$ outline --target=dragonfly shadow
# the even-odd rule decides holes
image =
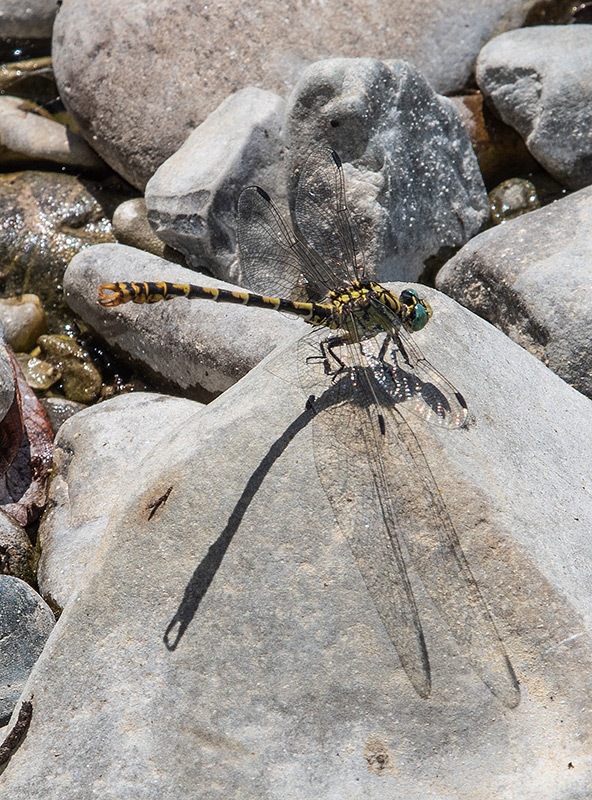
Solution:
[[[166,647],[172,652],[176,649],[193,619],[215,576],[246,512],[265,478],[274,464],[279,459],[295,436],[309,424],[315,413],[308,402],[306,408],[276,440],[249,479],[229,518],[225,527],[195,570],[185,589],[184,595],[175,614],[168,625],[163,638]]]

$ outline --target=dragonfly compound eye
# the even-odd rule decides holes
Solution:
[[[428,323],[433,313],[430,304],[425,300],[419,297],[416,291],[412,289],[406,289],[400,295],[399,299],[402,304],[407,310],[405,321],[406,326],[413,331],[419,331]]]

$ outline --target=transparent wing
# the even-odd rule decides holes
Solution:
[[[389,498],[380,453],[383,445],[376,433],[379,428],[376,406],[368,396],[364,384],[356,382],[356,372],[346,372],[334,381],[325,372],[319,348],[319,332],[314,332],[301,341],[301,385],[308,394],[315,396],[314,406],[313,433],[316,465],[321,483],[329,499],[340,527],[346,538],[366,586],[391,641],[412,684],[420,696],[427,697],[431,689],[430,667],[423,632],[396,531],[396,508]]]
[[[391,320],[390,333],[382,335],[366,340],[362,343],[362,350],[374,380],[395,405],[403,404],[406,409],[432,424],[452,429],[460,427],[465,423],[468,416],[468,409],[463,396],[440,372],[433,367],[394,315],[383,311],[384,317],[388,315]]]
[[[319,477],[347,539],[370,594],[411,681],[421,696],[430,690],[429,662],[405,564],[407,557],[468,661],[495,695],[511,708],[519,703],[519,690],[509,659],[462,550],[456,532],[418,440],[390,394],[383,392],[375,380],[374,369],[365,365],[360,345],[338,347],[338,355],[347,366],[334,376],[327,375],[321,357],[304,359],[301,381],[304,391],[317,397],[313,405],[317,413],[313,421],[315,455]],[[319,333],[314,333],[305,338],[319,345]]]
[[[299,178],[294,209],[296,227],[300,234],[317,254],[322,268],[317,268],[313,274],[304,273],[310,282],[321,285],[328,289],[336,289],[364,277],[363,256],[356,227],[347,206],[343,170],[339,156],[329,148],[318,148],[311,153],[304,165]]]
[[[267,194],[258,187],[252,186],[241,191],[238,206],[238,245],[240,262],[249,287],[253,291],[271,296],[277,296],[289,299],[307,299],[303,290],[303,264],[311,257],[306,247],[292,232]]]

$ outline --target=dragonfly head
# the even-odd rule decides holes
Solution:
[[[430,304],[419,296],[415,290],[411,289],[406,289],[400,294],[399,299],[404,311],[404,315],[403,324],[412,332],[418,331],[425,327],[432,316],[433,312]]]

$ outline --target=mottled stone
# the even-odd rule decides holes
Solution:
[[[280,2],[260,0],[254,5],[235,0],[227,0],[221,5],[189,5],[183,0],[145,0],[120,3],[113,0],[67,0],[60,9],[54,30],[53,51],[56,76],[62,98],[80,125],[83,136],[109,164],[135,186],[142,188],[158,167],[179,148],[186,138],[227,96],[250,84],[286,96],[297,82],[303,69],[316,61],[330,57],[402,58],[414,64],[437,90],[447,92],[462,88],[471,76],[478,51],[494,34],[520,26],[537,0],[495,0],[484,6],[482,0],[447,0],[423,5],[407,0],[386,4],[380,0],[327,0],[321,3]]]
[[[347,202],[357,219],[365,260],[369,274],[381,280],[416,280],[422,275],[430,275],[449,255],[483,227],[489,216],[487,195],[469,139],[457,113],[449,101],[437,95],[414,68],[402,61],[384,63],[371,59],[334,59],[316,63],[304,72],[289,101],[285,136],[289,145],[288,171],[291,203],[293,208],[298,172],[313,146],[323,144],[336,150],[345,165]]]
[[[475,74],[481,90],[503,120],[520,133],[532,155],[552,176],[573,190],[592,184],[592,27],[588,24],[562,26],[542,26],[507,32],[488,43],[479,55]]]
[[[32,171],[0,175],[0,256],[4,278],[3,288],[6,294],[16,295],[31,292],[39,296],[50,321],[55,322],[63,308],[62,292],[57,289],[62,285],[63,273],[69,261],[77,252],[93,243],[113,240],[109,218],[111,206],[115,204],[113,195],[103,190],[99,184],[83,180],[70,175]]]
[[[566,381],[588,396],[592,398],[592,348],[590,334],[592,323],[592,189],[588,187],[546,207],[505,223],[476,237],[445,265],[437,277],[437,287],[495,325],[541,360]]]
[[[433,531],[445,502],[466,558],[520,682],[520,705],[511,707],[495,697],[468,662],[467,653],[482,639],[469,623],[462,645],[451,636],[438,610],[457,595],[435,592],[421,563],[403,551],[428,650],[432,684],[430,697],[417,696],[374,606],[319,479],[319,470],[336,470],[336,449],[347,445],[367,417],[361,408],[329,450],[318,449],[324,410],[313,418],[297,377],[308,369],[295,345],[282,349],[211,405],[187,420],[136,466],[122,453],[126,477],[86,502],[110,518],[83,582],[77,586],[23,694],[34,697],[34,714],[26,739],[2,776],[0,800],[78,800],[90,793],[130,798],[261,798],[451,798],[459,800],[586,798],[592,779],[588,745],[592,731],[592,646],[588,628],[592,614],[590,453],[592,449],[592,404],[501,333],[437,292],[423,289],[434,309],[434,319],[414,338],[427,358],[464,393],[472,416],[468,428],[450,431],[389,409],[387,423],[395,437],[389,458],[393,502],[404,510],[397,529],[407,543],[411,523],[420,547],[424,530],[416,522]],[[87,476],[72,463],[69,501],[87,494]],[[384,534],[381,507],[368,503],[365,533]],[[381,479],[358,457],[354,466],[363,490]],[[425,516],[425,457],[433,476],[434,514]],[[402,485],[416,494],[404,498],[398,493]],[[450,553],[436,554],[442,570]]]

